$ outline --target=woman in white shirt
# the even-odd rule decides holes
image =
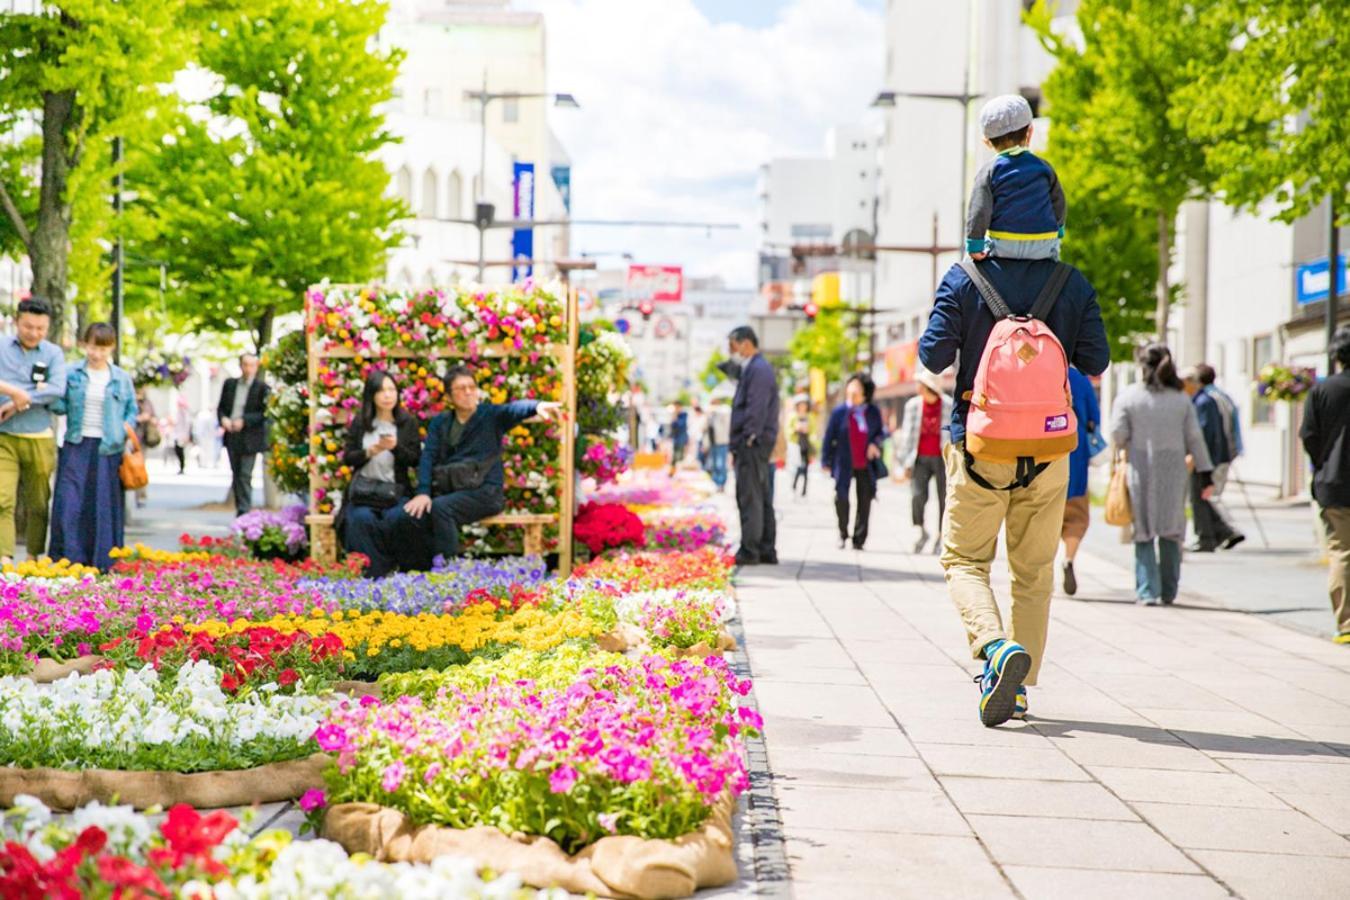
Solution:
[[[81,344],[86,358],[69,367],[65,396],[51,404],[51,412],[67,416],[65,436],[59,454],[51,516],[50,555],[106,570],[110,565],[109,551],[124,544],[124,497],[119,471],[129,433],[134,434],[137,412],[134,387],[127,372],[111,362],[117,332],[108,323],[94,323],[86,327]]]

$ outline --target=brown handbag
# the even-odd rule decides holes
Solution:
[[[119,474],[124,488],[128,490],[138,490],[148,485],[149,480],[143,451],[133,429],[127,424],[127,442],[119,469]]]
[[[1128,485],[1128,460],[1126,452],[1122,450],[1114,460],[1105,505],[1105,520],[1107,524],[1115,526],[1125,526],[1133,523],[1132,505]]]

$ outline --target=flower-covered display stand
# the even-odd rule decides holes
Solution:
[[[508,434],[504,450],[506,510],[470,528],[470,537],[486,538],[481,526],[524,529],[523,552],[538,555],[555,546],[563,576],[571,570],[575,481],[577,300],[571,287],[527,284],[479,290],[414,290],[375,286],[319,284],[306,294],[306,345],[308,369],[309,515],[312,557],[331,562],[338,551],[333,524],[336,501],[354,473],[342,463],[341,452],[350,418],[359,410],[362,385],[370,370],[382,367],[397,376],[406,409],[425,423],[449,407],[447,389],[439,378],[443,367],[461,363],[473,370],[480,387],[493,403],[516,399],[557,400],[563,404],[564,418],[541,432],[538,426],[519,426]]]

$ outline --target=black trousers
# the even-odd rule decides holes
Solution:
[[[1192,472],[1189,477],[1189,486],[1193,517],[1193,528],[1198,542],[1202,547],[1213,548],[1224,543],[1237,534],[1226,519],[1218,511],[1213,504],[1202,497],[1203,488],[1197,474]],[[1216,481],[1216,494],[1219,489]]]
[[[423,529],[430,529],[434,555],[441,555],[448,559],[459,555],[460,544],[459,531],[461,527],[498,514],[504,509],[505,501],[501,486],[486,485],[472,490],[457,491],[433,498],[431,512],[421,518]]]
[[[252,509],[252,474],[258,453],[245,451],[237,446],[227,445],[227,452],[232,472],[232,491],[237,515],[243,515]]]
[[[912,495],[912,523],[920,528],[924,527],[926,507],[928,500],[930,479],[936,481],[936,491],[939,509],[938,530],[940,534],[945,510],[946,479],[944,462],[941,456],[917,456],[914,463],[911,483]]]
[[[876,482],[869,468],[854,469],[849,478],[836,479],[836,496],[835,505],[839,532],[841,540],[848,540],[850,535],[848,526],[850,509],[849,494],[850,485],[854,485],[856,508],[852,537],[853,546],[858,549],[863,548],[868,535],[871,505],[876,493]]]
[[[734,452],[734,470],[736,478],[736,496],[741,528],[741,546],[736,556],[753,561],[776,558],[776,523],[774,514],[770,456],[771,448],[757,445],[752,447],[741,446]]]

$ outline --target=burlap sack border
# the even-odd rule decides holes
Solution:
[[[496,827],[480,826],[462,830],[436,825],[415,826],[401,811],[371,803],[337,803],[326,812],[321,835],[342,845],[350,853],[365,853],[383,862],[428,862],[441,855],[464,856],[496,871],[517,873],[526,884],[539,888],[558,887],[575,894],[590,894],[622,900],[662,900],[687,897],[699,889],[729,885],[737,879],[731,823],[735,800],[726,795],[699,830],[672,840],[619,836],[604,837],[572,856],[566,855],[555,841],[537,836],[510,836]]]
[[[0,767],[0,807],[11,807],[17,794],[32,794],[52,809],[73,810],[92,801],[129,804],[139,809],[185,803],[197,808],[229,807],[295,799],[311,788],[323,788],[323,771],[332,758],[326,754],[317,753],[305,758],[274,763],[243,770],[221,770],[187,774],[174,772],[95,769],[69,770],[43,767],[37,768]]]
[[[620,625],[613,631],[597,636],[596,641],[598,649],[610,652],[655,652],[648,642],[646,634],[636,627],[628,625]],[[733,636],[724,627],[719,629],[715,644],[703,642],[688,648],[670,648],[666,651],[678,657],[701,657],[735,650],[737,645]]]

